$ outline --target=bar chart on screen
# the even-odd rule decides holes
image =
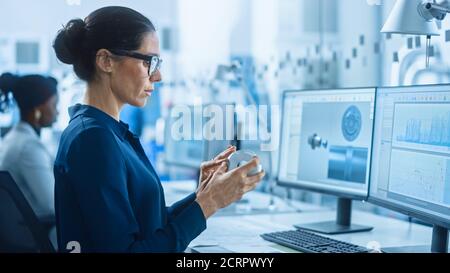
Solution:
[[[418,105],[416,104],[401,103],[395,105],[394,116],[396,117],[393,129],[393,145],[402,148],[407,148],[423,150],[424,149],[431,150],[435,152],[450,152],[450,104],[444,103],[434,103]]]

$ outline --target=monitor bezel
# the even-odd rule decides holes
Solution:
[[[437,225],[445,228],[450,229],[450,220],[416,209],[390,201],[376,197],[371,195],[372,179],[372,171],[374,155],[373,150],[374,145],[375,141],[375,130],[377,114],[377,106],[379,102],[378,98],[381,89],[399,89],[403,90],[413,88],[424,88],[449,87],[449,93],[450,91],[450,84],[434,84],[430,85],[419,85],[397,86],[393,86],[377,87],[376,92],[374,110],[375,108],[374,116],[374,120],[372,140],[372,144],[371,148],[372,150],[370,164],[370,171],[369,182],[368,197],[367,201],[372,204],[380,206],[403,214],[426,222],[430,224]]]
[[[314,183],[318,183],[313,181],[298,181],[296,182],[284,181],[280,179],[281,159],[281,142],[280,144],[280,150],[278,160],[278,175],[276,179],[277,185],[283,187],[297,189],[310,191],[323,194],[331,195],[335,196],[339,198],[346,198],[354,200],[366,201],[368,197],[370,187],[371,167],[371,163],[370,161],[372,156],[369,157],[368,169],[369,175],[368,173],[367,189],[365,194],[360,194],[352,192],[348,192],[333,189],[319,188],[307,184]],[[282,97],[282,110],[280,131],[280,142],[283,138],[284,126],[284,119],[286,114],[286,110],[284,106],[286,97],[290,94],[294,93],[309,92],[321,92],[340,91],[365,90],[374,90],[374,104],[376,97],[376,86],[369,86],[367,87],[336,88],[318,89],[310,89],[288,90],[284,91]],[[371,149],[373,142],[373,129],[375,118],[372,121],[372,137],[370,147]]]

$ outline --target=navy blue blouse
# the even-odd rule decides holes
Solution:
[[[117,121],[102,111],[93,107],[79,104],[69,109],[71,119],[61,138],[60,144],[54,167],[55,181],[55,206],[59,251],[69,250],[68,243],[74,241],[79,243],[82,252],[183,252],[190,242],[198,236],[206,227],[206,221],[202,211],[195,199],[194,193],[170,207],[166,207],[163,189],[158,176],[144,152],[138,138],[129,131],[125,123]]]

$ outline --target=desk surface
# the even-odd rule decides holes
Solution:
[[[234,252],[249,253],[297,252],[295,251],[264,240],[259,236],[260,234],[275,231],[292,230],[294,224],[307,223],[335,220],[335,211],[316,211],[314,212],[292,213],[268,215],[252,215],[228,217],[213,217],[208,220],[207,229],[196,239],[190,245],[190,247],[201,245],[219,245]],[[373,230],[369,232],[325,236],[362,246],[375,243],[382,247],[425,245],[430,244],[432,231],[429,227],[385,217],[374,215],[370,213],[356,211],[353,214],[353,222],[373,226]]]
[[[303,224],[324,221],[336,220],[336,212],[330,209],[310,204],[295,201],[290,204],[278,197],[274,198],[276,210],[259,210],[263,208],[268,208],[270,201],[270,195],[256,192],[252,192],[246,195],[247,203],[237,204],[216,214],[208,220],[206,230],[188,246],[190,247],[201,246],[211,246],[218,245],[231,251],[242,253],[291,253],[297,251],[263,240],[259,234],[277,231],[292,230],[294,224]],[[381,247],[427,245],[431,244],[432,228],[395,219],[354,210],[352,214],[352,223],[374,226],[373,230],[368,232],[334,235],[323,235],[325,236],[362,246],[376,243]],[[196,186],[194,181],[164,183],[166,202],[170,204],[193,192]]]

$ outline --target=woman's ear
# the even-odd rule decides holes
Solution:
[[[96,58],[96,64],[99,70],[100,71],[106,73],[111,73],[113,70],[113,66],[114,66],[112,58],[112,54],[107,50],[105,49],[101,49],[97,51]]]

